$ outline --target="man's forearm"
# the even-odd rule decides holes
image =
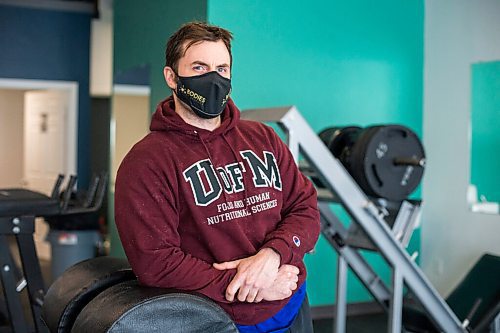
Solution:
[[[145,255],[143,251],[128,251],[127,253],[131,265],[140,282],[145,285],[166,288],[171,288],[188,291],[196,291],[218,302],[223,303],[229,302],[225,299],[225,291],[228,285],[235,275],[237,270],[231,270],[221,271],[214,269],[211,265],[204,261],[185,253],[181,249],[172,247],[162,249]]]

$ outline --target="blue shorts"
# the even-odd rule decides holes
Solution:
[[[295,293],[288,302],[277,314],[263,322],[253,325],[241,325],[235,324],[241,333],[279,333],[286,332],[289,327],[291,326],[301,307],[306,295],[306,283],[304,283]]]

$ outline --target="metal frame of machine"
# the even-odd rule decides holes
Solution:
[[[59,174],[50,197],[40,193],[24,189],[0,189],[0,196],[5,200],[0,200],[1,209],[0,214],[0,281],[3,287],[7,313],[2,315],[8,315],[10,328],[0,327],[0,331],[19,333],[35,332],[39,333],[48,331],[41,318],[41,308],[43,304],[45,293],[45,287],[33,237],[36,217],[57,217],[62,219],[80,214],[86,214],[96,212],[101,206],[106,192],[107,180],[107,172],[93,177],[84,201],[81,205],[69,207],[73,189],[76,184],[76,176],[70,176],[64,193],[59,192],[65,176]],[[30,308],[29,318],[25,318],[21,298],[21,294],[26,287],[28,294],[28,300]],[[21,267],[17,266],[12,250],[18,251]],[[15,246],[11,246],[9,239],[15,238]]]
[[[462,324],[447,304],[434,288],[406,251],[403,244],[408,241],[419,213],[420,204],[404,200],[391,230],[386,221],[383,206],[367,197],[343,166],[330,152],[294,106],[290,107],[257,109],[242,111],[242,119],[275,123],[286,133],[288,146],[298,164],[300,155],[304,158],[307,170],[314,173],[326,187],[319,194],[319,207],[321,215],[322,233],[338,253],[337,294],[335,332],[345,332],[346,312],[347,268],[351,268],[378,302],[389,312],[389,332],[402,332],[403,289],[405,285],[410,289],[437,326],[445,332],[467,332]],[[392,283],[388,287],[359,253],[359,237],[355,237],[352,229],[347,229],[342,225],[329,206],[329,201],[339,202],[352,218],[353,224],[361,229],[361,234],[367,235],[366,243],[374,246],[392,268]]]

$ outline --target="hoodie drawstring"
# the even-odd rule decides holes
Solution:
[[[208,156],[213,169],[216,174],[216,178],[218,172],[215,165],[214,160],[207,146],[205,141],[202,138],[198,131],[194,131],[195,135],[196,133],[203,146]],[[225,202],[229,201],[227,199],[225,188],[224,184],[222,187],[222,190]]]
[[[215,167],[214,162],[213,164],[213,159],[207,146],[205,142],[202,138],[198,131],[194,131],[195,135],[196,133],[203,146],[207,154],[212,165],[213,166]]]
[[[225,133],[221,133],[223,134],[221,135],[229,147],[232,153],[235,158],[237,163],[240,163],[243,168],[243,162],[240,157],[235,151],[232,146],[229,142],[225,135]],[[247,208],[248,195],[247,194],[247,184],[246,177],[244,177],[243,172],[243,170],[241,170],[242,172],[242,176],[244,191],[244,207]]]

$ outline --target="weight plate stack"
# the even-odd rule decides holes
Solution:
[[[356,180],[367,195],[383,198],[393,201],[401,201],[408,197],[416,188],[422,179],[425,163],[425,152],[420,140],[412,130],[400,125],[387,125],[383,126],[374,126],[366,128],[359,134],[359,138],[353,146],[348,163],[348,168],[351,174]]]
[[[322,131],[319,136],[331,152],[344,166],[354,179],[367,195],[392,201],[402,201],[412,193],[421,181],[425,164],[425,153],[422,145],[415,133],[408,128],[400,125],[378,125],[363,129],[357,126],[339,127],[331,127]]]
[[[328,128],[322,131],[319,136],[335,157],[341,160],[345,160],[347,158],[346,154],[348,155],[352,147],[356,141],[362,128],[357,126],[348,126],[346,127],[334,127]]]

